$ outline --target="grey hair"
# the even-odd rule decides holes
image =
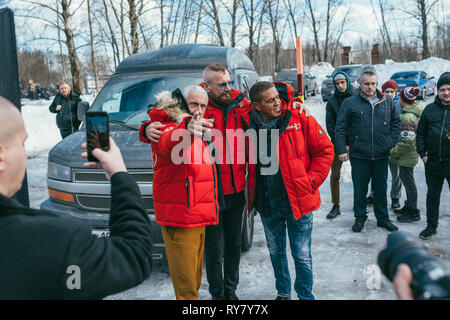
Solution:
[[[208,98],[208,95],[206,91],[203,87],[196,85],[190,85],[186,87],[185,87],[182,92],[185,99],[187,99],[191,91],[194,91],[204,95]]]
[[[358,80],[358,81],[360,84],[362,80],[365,75],[372,76],[374,76],[378,78],[375,68],[372,66],[367,66],[363,68],[360,76]]]

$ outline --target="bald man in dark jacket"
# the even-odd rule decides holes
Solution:
[[[98,238],[93,235],[90,226],[81,221],[40,210],[26,208],[11,198],[20,187],[25,173],[27,159],[23,143],[27,137],[20,112],[8,101],[0,96],[0,299],[99,299],[135,286],[145,280],[150,274],[151,270],[152,249],[150,222],[137,184],[127,172],[119,150],[111,138],[110,149],[107,153],[99,149],[92,151],[101,164],[85,163],[86,167],[104,168],[107,178],[111,180],[111,201],[110,224],[111,238]]]

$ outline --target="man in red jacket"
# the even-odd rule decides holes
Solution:
[[[178,89],[172,93],[165,91],[157,95],[157,102],[155,106],[149,113],[151,121],[159,121],[165,126],[158,143],[151,142],[154,167],[154,182],[153,194],[156,220],[161,226],[172,281],[177,300],[196,300],[201,283],[205,238],[205,226],[217,224],[219,212],[219,199],[222,195],[219,189],[219,172],[213,160],[209,143],[202,138],[202,131],[197,131],[196,123],[202,119],[208,102],[208,95],[202,87],[196,86],[190,86],[185,89],[183,95]],[[183,151],[176,153],[177,145],[183,145]],[[140,137],[145,142],[149,141]],[[177,90],[180,95],[176,96]]]
[[[213,126],[214,130],[213,136],[216,147],[216,157],[219,161],[221,174],[221,183],[224,194],[224,206],[219,213],[219,225],[206,226],[206,240],[205,247],[206,271],[210,294],[214,300],[237,300],[238,298],[235,293],[239,280],[239,269],[242,235],[242,217],[245,205],[245,198],[244,191],[246,179],[246,163],[241,161],[245,156],[245,150],[242,145],[238,144],[232,135],[227,135],[225,130],[232,130],[243,129],[240,117],[251,109],[250,103],[241,91],[233,89],[234,84],[225,65],[211,64],[204,69],[202,87],[208,92],[209,100],[203,119],[197,121],[199,127],[204,131]],[[140,131],[141,139],[157,142],[161,135],[163,126],[157,122],[143,124]],[[299,108],[299,112],[309,113],[303,105],[292,105]],[[214,123],[210,124],[207,119],[212,119]]]
[[[291,251],[295,264],[296,276],[294,288],[300,300],[314,299],[312,292],[313,279],[311,253],[311,237],[313,222],[312,212],[320,207],[319,187],[327,177],[334,156],[333,145],[325,132],[313,117],[288,110],[293,94],[293,88],[283,83],[273,83],[261,81],[252,86],[250,93],[253,109],[242,116],[245,129],[256,130],[257,141],[250,141],[249,151],[258,148],[258,152],[252,152],[258,157],[249,159],[249,174],[249,211],[254,206],[260,214],[264,227],[267,243],[276,280],[277,300],[289,300],[291,293],[291,282],[286,251],[286,228],[289,238]],[[274,162],[280,166],[274,170],[267,170]],[[271,159],[271,164],[263,160],[263,155]]]

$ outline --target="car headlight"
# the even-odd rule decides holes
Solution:
[[[48,172],[47,174],[48,178],[57,179],[55,180],[71,181],[71,171],[70,167],[63,166],[49,161],[48,164]]]

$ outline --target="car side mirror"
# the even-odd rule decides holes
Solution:
[[[89,102],[85,101],[78,102],[77,115],[79,121],[84,121],[85,115],[87,111],[89,108]]]

